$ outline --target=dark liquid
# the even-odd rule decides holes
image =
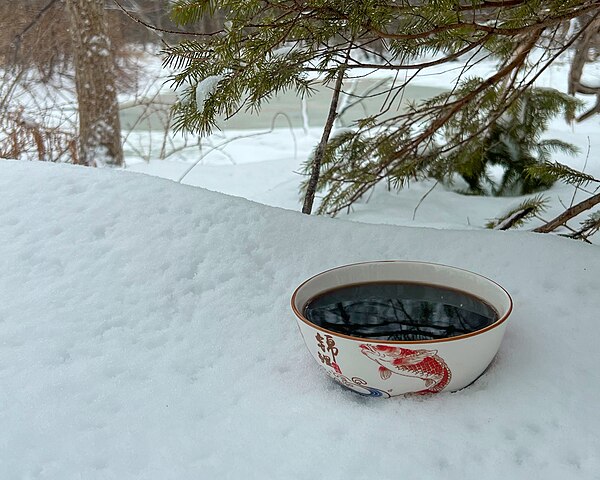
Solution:
[[[424,284],[406,283],[364,283],[334,289],[310,300],[304,310],[304,316],[315,325],[341,334],[369,339],[411,341],[441,339],[470,333],[485,328],[499,319],[498,314],[493,308],[479,299],[464,292],[447,288]]]

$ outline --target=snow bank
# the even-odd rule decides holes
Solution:
[[[600,472],[597,400],[600,387],[597,311],[600,261],[599,248],[560,238],[516,232],[454,231],[369,225],[306,216],[147,176],[64,165],[0,161],[0,386],[0,479],[290,479],[505,478],[592,479]],[[516,306],[502,348],[489,370],[471,388],[431,397],[377,401],[343,390],[323,375],[306,351],[289,308],[289,296],[298,283],[318,271],[349,262],[384,258],[434,261],[471,269],[499,281],[513,294]]]

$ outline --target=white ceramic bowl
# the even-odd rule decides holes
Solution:
[[[301,333],[310,352],[315,359],[331,377],[346,387],[366,396],[387,397],[412,393],[424,394],[459,390],[469,385],[481,375],[497,353],[506,328],[506,321],[512,310],[512,299],[506,290],[488,278],[459,268],[430,263],[403,261],[375,261],[342,266],[320,273],[305,281],[294,291],[291,302]],[[309,301],[327,291],[348,285],[373,282],[403,282],[429,284],[458,290],[476,297],[491,306],[498,313],[498,319],[489,326],[467,334],[434,340],[404,341],[390,341],[367,339],[345,335],[325,329],[310,322],[303,314],[305,307]],[[394,369],[385,367],[394,364]]]

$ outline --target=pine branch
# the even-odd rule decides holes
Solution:
[[[578,187],[586,185],[592,182],[596,183],[600,183],[600,181],[591,175],[579,171],[558,162],[543,162],[545,163],[529,166],[526,171],[527,175],[532,176],[549,176],[553,178],[559,179],[568,184],[573,185]]]
[[[205,134],[210,132],[218,118],[228,118],[243,109],[258,111],[264,102],[283,90],[293,89],[304,95],[319,81],[338,83],[341,67],[345,72],[361,67],[395,70],[399,79],[403,70],[417,73],[432,66],[445,64],[465,54],[472,55],[460,72],[460,79],[451,91],[432,100],[408,106],[402,113],[388,115],[400,104],[405,87],[415,77],[408,74],[402,84],[388,89],[380,113],[359,121],[351,136],[330,138],[332,110],[313,158],[319,166],[310,165],[311,174],[304,187],[314,199],[315,191],[326,190],[318,211],[334,214],[349,207],[384,179],[390,188],[402,188],[409,180],[431,176],[442,181],[445,175],[472,160],[508,165],[501,187],[535,191],[552,184],[555,177],[532,174],[525,179],[523,169],[535,163],[548,162],[555,151],[574,153],[572,145],[553,140],[539,140],[549,120],[563,110],[568,118],[575,118],[576,102],[552,91],[532,90],[533,81],[586,30],[600,13],[598,0],[497,0],[414,2],[319,0],[246,0],[242,9],[238,0],[176,0],[174,15],[181,24],[194,23],[215,9],[225,14],[225,32],[199,41],[169,48],[167,61],[183,70],[173,77],[175,85],[189,85],[176,111],[175,127]],[[554,42],[560,22],[588,12],[551,54],[532,61],[530,53],[540,42]],[[498,60],[498,70],[487,78],[463,79],[484,48],[488,57]],[[200,112],[195,106],[194,85],[215,74],[224,77],[217,91],[207,98]],[[481,187],[487,179],[475,169],[470,177],[479,179],[470,188]],[[293,43],[295,48],[279,52],[280,46]],[[303,211],[313,209],[307,197]],[[429,61],[418,60],[425,55],[436,59]],[[321,74],[308,77],[307,72]]]
[[[537,233],[548,233],[553,231],[571,219],[600,203],[600,193],[599,193],[579,203],[568,209],[550,221],[543,225],[532,230]]]
[[[460,21],[453,24],[443,25],[423,32],[412,34],[398,34],[372,29],[369,30],[381,38],[401,40],[413,40],[426,38],[452,30],[480,31],[495,35],[508,36],[512,37],[537,30],[540,28],[547,28],[581,16],[593,11],[597,11],[598,5],[596,1],[590,1],[586,6],[563,15],[551,16],[532,24],[513,28],[504,28],[471,22],[464,22]]]
[[[526,200],[497,219],[491,221],[486,224],[486,228],[497,230],[507,230],[521,226],[528,220],[537,216],[547,208],[548,203],[548,199],[539,195]]]
[[[438,116],[419,134],[415,138],[408,142],[377,169],[374,176],[378,179],[394,160],[401,159],[414,149],[424,141],[430,138],[466,105],[487,89],[491,87],[518,68],[524,63],[530,51],[534,47],[543,30],[538,30],[535,34],[530,37],[526,43],[522,45],[521,52],[509,63],[493,75],[479,84],[479,86],[465,94],[459,99],[453,102],[444,106],[440,111]],[[365,183],[362,187],[357,189],[346,202],[340,205],[336,205],[330,212],[333,216],[357,200],[375,185],[376,181],[374,182]]]
[[[600,230],[600,211],[598,211],[589,215],[589,216],[585,221],[581,223],[581,228],[573,233],[568,235],[569,238],[578,239],[590,243],[588,239]]]

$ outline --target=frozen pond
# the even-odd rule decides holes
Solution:
[[[264,104],[260,114],[241,112],[230,120],[221,122],[221,128],[238,130],[251,129],[287,128],[317,127],[323,124],[329,110],[331,91],[330,87],[321,86],[307,100],[304,106],[301,98],[291,91],[285,92]],[[384,91],[391,84],[391,80],[360,79],[348,81],[344,87],[347,94],[341,96],[340,107],[344,112],[340,119],[341,126],[349,126],[353,121],[379,112],[387,95],[373,95]],[[121,113],[122,129],[138,131],[142,130],[163,131],[168,120],[170,107],[176,100],[175,94],[163,92],[141,105],[122,106]],[[446,90],[445,88],[409,85],[385,115],[390,116],[404,109],[407,103],[430,98]],[[353,95],[366,95],[372,96],[359,102]]]

